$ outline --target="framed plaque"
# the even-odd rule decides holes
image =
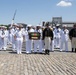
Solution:
[[[32,39],[35,40],[39,40],[41,35],[40,34],[39,32],[30,32],[29,35],[29,39],[32,40]]]

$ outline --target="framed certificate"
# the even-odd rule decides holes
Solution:
[[[39,40],[41,35],[39,32],[30,32],[29,35],[29,39],[32,40],[32,39],[35,40]]]

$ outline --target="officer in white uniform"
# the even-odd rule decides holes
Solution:
[[[67,29],[67,25],[64,25],[62,30],[61,31],[61,42],[60,51],[61,51],[65,50],[67,53],[68,49],[68,43],[69,37],[68,33],[69,35],[69,30]],[[65,49],[63,49],[63,45],[65,45]]]
[[[25,45],[26,49],[26,53],[31,53],[32,48],[33,44],[32,46],[33,43],[33,40],[29,39],[29,34],[30,32],[34,32],[34,29],[32,29],[32,25],[28,25],[28,28],[25,33],[25,37],[26,47]]]
[[[22,52],[22,47],[23,39],[23,35],[24,35],[21,29],[22,27],[22,25],[18,25],[20,26],[16,26],[20,29],[18,30],[17,31],[14,37],[16,41],[17,46],[16,44],[17,48],[16,47],[17,50],[17,54],[21,54]]]
[[[39,32],[41,36],[40,35],[40,39],[36,40],[34,40],[34,52],[37,53],[35,52],[42,53],[42,30],[40,25],[37,25],[35,32]]]
[[[55,31],[53,32],[55,32],[56,44],[56,48],[60,48],[60,39],[61,41],[60,37],[61,38],[60,34],[61,30],[59,26],[59,24],[57,24],[56,27]]]

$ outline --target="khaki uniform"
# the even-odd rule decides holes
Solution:
[[[43,41],[44,39],[45,47],[45,54],[49,54],[51,41],[53,38],[53,31],[48,27],[49,28],[45,28],[43,31],[42,36]]]
[[[69,35],[71,41],[72,47],[72,53],[75,48],[75,53],[76,51],[76,28],[74,28],[70,30]]]

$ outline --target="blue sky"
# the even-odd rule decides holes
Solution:
[[[63,19],[63,21],[67,21],[76,22],[76,0],[0,0],[0,24],[10,24],[12,21],[13,16],[16,9],[17,9],[17,11],[14,22],[17,23],[24,23],[29,24],[36,25],[42,22],[43,21],[52,21],[52,17],[62,17]]]

